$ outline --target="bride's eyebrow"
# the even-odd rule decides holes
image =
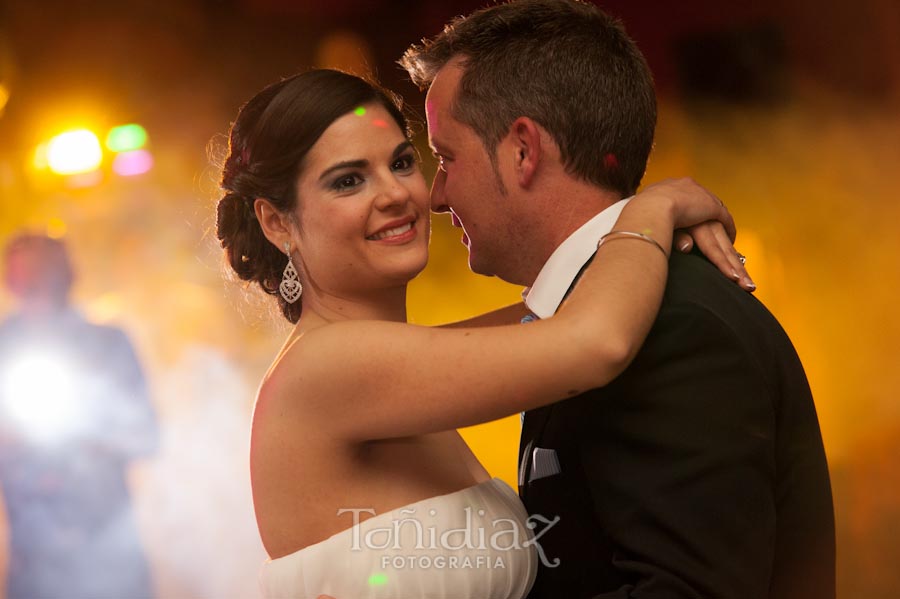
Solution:
[[[354,168],[361,169],[366,167],[369,165],[369,161],[365,159],[342,161],[331,166],[321,173],[318,179],[320,182],[335,171],[347,168]],[[414,147],[412,143],[408,141],[403,141],[396,147],[392,153],[392,157],[396,157],[405,151]]]
[[[354,168],[361,169],[367,167],[369,164],[368,160],[362,159],[357,160],[343,161],[331,166],[321,173],[320,177],[318,179],[320,182],[328,177],[332,173],[335,171],[347,168]]]
[[[392,153],[392,157],[396,158],[398,156],[405,151],[409,149],[414,149],[413,144],[409,141],[404,141],[399,144]]]

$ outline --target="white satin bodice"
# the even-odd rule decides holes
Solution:
[[[493,479],[456,492],[423,500],[359,521],[367,513],[347,511],[342,516],[356,524],[323,541],[264,564],[260,577],[263,596],[269,599],[314,599],[323,593],[339,599],[522,599],[531,587],[537,568],[537,553],[531,542],[533,535],[526,525],[528,516],[516,493],[500,479]]]

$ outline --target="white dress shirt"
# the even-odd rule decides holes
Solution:
[[[631,198],[617,202],[603,210],[584,224],[559,245],[544,265],[531,287],[525,290],[523,294],[527,307],[539,318],[548,318],[554,314],[580,271],[596,251],[600,238],[611,231],[623,209]]]

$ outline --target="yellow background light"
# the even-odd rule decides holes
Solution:
[[[98,168],[102,160],[102,150],[97,136],[89,130],[82,129],[65,132],[56,136],[49,142],[47,150],[47,161],[51,170],[57,174],[66,175],[89,172]]]

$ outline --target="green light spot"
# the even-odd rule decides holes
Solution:
[[[354,114],[358,116],[362,116],[366,114],[366,110],[363,106],[359,106],[354,110]]]
[[[388,580],[387,575],[383,573],[377,573],[370,576],[368,580],[369,586],[382,586],[387,584]]]
[[[105,142],[108,149],[114,152],[124,152],[142,148],[146,144],[147,138],[147,132],[143,127],[137,124],[128,124],[115,127],[109,131]]]

